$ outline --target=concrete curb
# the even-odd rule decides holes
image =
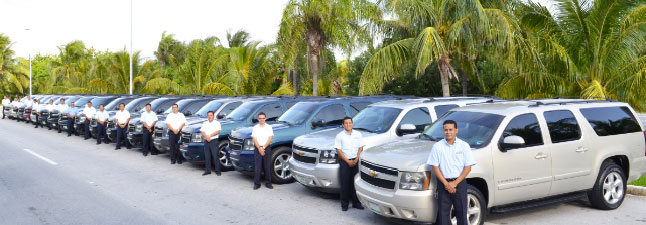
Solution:
[[[637,186],[633,185],[627,185],[627,194],[637,195],[640,196],[646,196],[646,187]]]

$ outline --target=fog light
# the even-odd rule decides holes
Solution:
[[[408,219],[413,219],[417,218],[417,217],[414,211],[412,210],[402,209],[402,214]]]

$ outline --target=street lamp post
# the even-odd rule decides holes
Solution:
[[[129,67],[130,67],[129,72],[129,92],[131,96],[133,93],[133,86],[132,79],[133,81],[132,75],[133,71],[133,37],[132,39],[133,33],[133,0],[130,1],[131,5],[131,12],[130,17],[131,15],[130,26],[130,44]]]
[[[31,51],[29,47],[28,46],[29,64],[29,95],[31,99],[32,91],[32,73],[31,56]],[[26,28],[25,31],[30,31],[30,29],[28,28]]]

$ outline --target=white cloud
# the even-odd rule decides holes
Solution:
[[[0,32],[9,36],[14,43],[13,48],[18,57],[27,57],[29,53],[58,54],[57,47],[74,40],[81,40],[88,46],[103,51],[108,50],[115,51],[127,48],[130,44],[130,0],[99,1],[93,0],[0,0],[0,8],[4,9],[0,17],[0,21],[5,21],[0,28]],[[243,28],[251,34],[252,39],[270,43],[275,41],[283,9],[288,0],[181,0],[133,0],[133,45],[135,50],[142,50],[142,57],[152,57],[163,31],[174,34],[176,39],[187,42],[194,39],[216,36],[226,43],[226,31],[234,32]],[[24,30],[30,27],[30,31]]]

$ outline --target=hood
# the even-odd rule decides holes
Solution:
[[[293,143],[300,146],[322,150],[328,150],[333,149],[334,144],[334,140],[338,134],[344,130],[343,128],[331,128],[323,130],[300,136],[295,139]],[[366,149],[373,147],[370,143],[374,143],[377,141],[371,141],[372,138],[378,138],[379,133],[375,133],[364,131],[359,131],[362,135],[366,144]]]
[[[407,140],[397,141],[371,148],[365,151],[361,154],[361,158],[370,162],[390,167],[396,168],[401,171],[407,171],[414,172],[418,171],[420,167],[424,167],[425,165],[432,147],[436,142],[420,139],[409,139]]]

